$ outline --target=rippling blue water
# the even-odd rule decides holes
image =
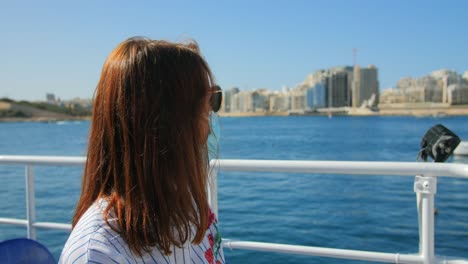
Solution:
[[[413,253],[418,251],[418,229],[415,197],[412,177],[311,175],[278,173],[221,173],[219,175],[219,208],[221,228],[224,238],[315,246],[388,252]],[[276,117],[253,117],[249,118],[221,118],[220,158],[241,159],[328,160],[391,161],[414,161],[421,138],[428,128],[438,123],[443,124],[464,139],[468,139],[468,117],[424,118],[402,117]],[[0,155],[59,155],[76,156],[85,154],[87,143],[88,122],[67,122],[63,123],[0,123]],[[468,180],[439,178],[436,205],[439,213],[436,217],[436,254],[468,257]],[[82,167],[45,167],[35,166],[35,176],[37,221],[69,222],[79,195]],[[0,217],[25,218],[24,166],[0,166]],[[224,249],[230,263],[357,263],[349,261],[281,254]],[[38,230],[38,239],[49,247],[57,258],[67,237],[67,233],[60,231]],[[26,229],[0,225],[0,240],[26,235]],[[449,162],[468,162],[458,158]]]

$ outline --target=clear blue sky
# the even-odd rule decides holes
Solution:
[[[204,1],[16,1],[0,0],[0,97],[31,100],[45,100],[45,93],[50,92],[63,99],[92,97],[105,58],[116,45],[127,37],[139,35],[156,39],[181,40],[192,38],[198,42],[219,83],[225,88],[237,86],[245,90],[260,88],[278,90],[284,85],[292,87],[304,80],[307,75],[318,69],[353,64],[352,48],[358,48],[358,65],[374,64],[378,67],[381,89],[394,86],[400,78],[408,76],[419,77],[439,68],[453,69],[460,73],[468,69],[468,1],[345,0],[339,1],[288,0]]]

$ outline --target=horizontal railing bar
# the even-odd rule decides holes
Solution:
[[[8,218],[0,218],[0,224],[8,224],[22,226],[26,227],[28,223],[27,220],[22,219]]]
[[[72,227],[72,225],[71,224],[67,224],[50,222],[36,222],[36,223],[32,225],[37,228],[46,229],[55,229],[62,230],[71,231]]]
[[[363,161],[319,161],[275,160],[245,160],[223,159],[211,160],[210,166],[219,166],[220,171],[253,172],[278,172],[301,173],[339,174],[348,175],[384,175],[407,176],[415,177],[415,175],[434,176],[444,176],[464,178],[468,178],[468,165],[462,164],[403,162],[385,162]]]
[[[70,224],[59,223],[49,222],[37,222],[32,225],[36,228],[49,229],[54,229],[65,230],[69,231],[72,229],[72,225]],[[27,224],[27,220],[23,219],[7,218],[0,218],[0,224],[8,224],[27,227],[28,222]]]
[[[54,156],[22,156],[4,155],[0,155],[0,164],[5,164],[28,165],[47,165],[52,166],[50,165],[57,166],[79,166],[84,165],[85,161],[86,161],[86,157],[76,157]]]
[[[254,250],[261,251],[285,253],[305,255],[327,257],[346,259],[369,261],[392,263],[407,263],[416,264],[423,263],[423,258],[418,255],[391,253],[372,252],[366,251],[352,250],[329,248],[319,247],[303,246],[283,244],[269,243],[245,241],[234,241],[223,239],[223,245],[225,248]]]
[[[404,162],[384,162],[362,161],[309,161],[287,160],[247,160],[222,159],[218,160],[212,160],[210,164],[213,166],[219,166],[222,171],[267,172],[315,173],[328,174],[359,175],[382,175],[413,176],[419,174],[427,176],[448,176],[453,177],[468,178],[468,166],[463,164],[430,163]],[[0,164],[12,164],[25,165],[29,164],[36,165],[65,165],[85,165],[86,157],[41,156],[18,156],[2,155],[0,158]]]

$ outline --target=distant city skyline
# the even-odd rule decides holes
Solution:
[[[398,81],[405,77],[419,78],[439,69],[450,69],[462,74],[468,70],[468,37],[466,32],[468,1],[425,2],[421,1],[316,1],[272,2],[263,1],[209,2],[200,3],[184,1],[169,3],[160,1],[143,3],[131,3],[123,1],[85,1],[77,3],[56,1],[36,2],[0,2],[0,32],[2,36],[0,43],[0,97],[9,97],[16,100],[45,100],[46,93],[53,93],[56,97],[67,100],[77,97],[91,98],[98,80],[102,64],[112,49],[125,38],[137,35],[176,41],[192,38],[198,42],[220,85],[226,89],[236,86],[243,90],[261,89],[280,90],[284,85],[293,88],[315,71],[341,65],[353,65],[353,49],[357,48],[357,64],[364,68],[371,64],[377,66],[380,91],[396,86]]]
[[[379,91],[378,68],[372,65],[368,67],[355,66],[335,67],[319,70],[309,75],[305,81],[293,89],[284,89],[280,92],[263,89],[259,89],[252,91],[241,91],[236,87],[225,90],[220,112],[234,115],[251,113],[259,115],[264,114],[268,115],[313,114],[329,112],[352,114],[376,114],[382,105],[388,112],[388,108],[395,110],[399,108],[406,111],[415,107],[423,108],[437,105],[443,111],[454,106],[466,108],[468,104],[468,72],[462,74],[446,69],[434,71],[427,75],[420,78],[402,78],[398,83],[396,88],[384,90],[382,95]]]

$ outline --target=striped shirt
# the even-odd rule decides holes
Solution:
[[[160,263],[164,264],[175,263],[214,264],[225,263],[224,253],[221,244],[221,237],[215,220],[211,223],[206,232],[204,240],[198,245],[188,242],[181,248],[173,246],[171,255],[167,256],[156,246],[149,253],[145,253],[141,256],[133,253],[126,243],[118,233],[111,229],[104,219],[103,213],[108,203],[101,199],[90,207],[82,216],[72,231],[62,251],[59,261],[59,263]],[[109,215],[108,220],[110,224],[116,223],[116,219]]]

